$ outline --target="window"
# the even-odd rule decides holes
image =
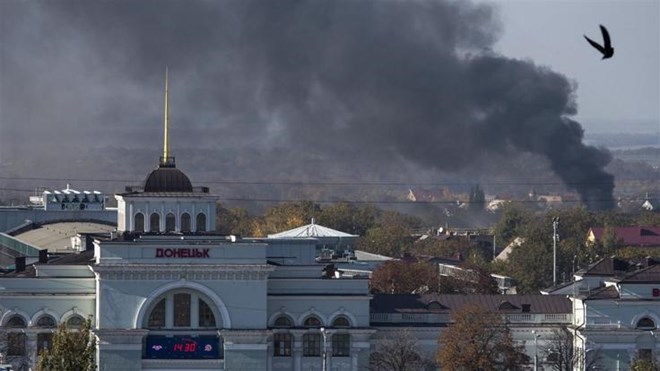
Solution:
[[[184,214],[181,214],[181,232],[182,232],[186,233],[191,232],[191,218],[190,214],[186,213],[182,213]]]
[[[165,318],[165,314],[166,310],[165,306],[166,304],[166,300],[167,299],[163,298],[156,304],[152,310],[148,319],[148,328],[162,328],[166,326]]]
[[[176,221],[175,217],[173,213],[169,213],[166,215],[165,222],[165,231],[168,232],[174,232],[176,228]]]
[[[205,232],[206,230],[206,215],[202,213],[198,213],[196,219],[196,228],[197,232]]]
[[[191,295],[187,293],[178,293],[174,295],[174,327],[190,327],[191,323]]]
[[[160,224],[159,226],[160,221],[160,217],[158,213],[152,213],[150,217],[150,232],[159,232],[160,230]]]
[[[38,353],[45,349],[51,350],[52,345],[53,333],[38,333],[37,336],[37,351]]]
[[[292,326],[292,322],[288,317],[284,316],[279,316],[274,322],[274,327],[290,327]]]
[[[306,319],[305,320],[303,324],[306,327],[321,327],[321,322],[317,317],[311,316]]]
[[[332,334],[332,355],[339,357],[350,356],[350,334]]]
[[[7,335],[7,356],[22,356],[26,354],[26,334],[19,330],[16,330],[12,332],[10,331]],[[24,329],[28,323],[22,317],[18,315],[13,315],[6,323],[6,327],[10,329]]]
[[[315,357],[320,356],[321,352],[321,334],[317,333],[308,333],[303,335],[303,356],[310,357]]]
[[[135,226],[134,228],[135,232],[144,232],[145,230],[144,221],[145,223],[144,214],[140,213],[136,213],[135,215],[134,222]]]
[[[292,335],[287,333],[277,333],[273,335],[274,347],[274,356],[281,357],[287,357],[291,356],[292,340]]]
[[[215,317],[211,309],[205,301],[198,299],[199,316],[199,327],[209,327],[213,328],[216,327],[215,321]]]
[[[55,319],[51,316],[49,315],[45,315],[40,317],[37,321],[36,325],[37,327],[46,328],[53,328],[57,327]]]
[[[7,334],[7,356],[22,356],[26,355],[26,334],[21,332],[11,332]]]
[[[202,294],[194,291],[186,291],[177,290],[167,293],[155,300],[149,309],[143,325],[147,328],[152,329],[183,328],[217,328],[219,325],[216,320],[216,314],[211,304],[212,302]]]
[[[340,316],[341,317],[337,317],[333,322],[333,326],[336,327],[350,327],[350,323],[346,317]]]
[[[74,315],[67,320],[67,327],[77,329],[81,328],[84,322],[84,320],[81,316],[77,315]]]
[[[11,328],[23,328],[27,327],[26,322],[22,317],[18,315],[14,315],[8,321],[7,320],[6,327]]]
[[[655,323],[654,322],[651,318],[647,317],[642,317],[637,323],[636,328],[639,329],[655,329],[656,327]]]

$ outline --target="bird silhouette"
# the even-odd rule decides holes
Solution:
[[[614,49],[612,48],[609,34],[606,28],[601,24],[600,27],[603,39],[603,44],[602,46],[590,39],[585,35],[583,35],[588,42],[592,46],[600,52],[601,52],[603,56],[602,59],[607,59],[612,57],[614,53]]]

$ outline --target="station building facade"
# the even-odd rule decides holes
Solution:
[[[97,342],[97,360],[100,370],[202,370],[209,369],[240,370],[320,370],[325,359],[326,370],[358,370],[367,367],[370,343],[368,280],[359,278],[333,278],[322,271],[325,266],[315,263],[317,240],[313,238],[241,238],[214,233],[216,198],[205,188],[194,188],[185,174],[176,168],[174,158],[164,157],[155,171],[150,173],[141,189],[132,188],[117,196],[117,233],[109,238],[95,240],[93,249],[52,261],[33,264],[0,278],[0,326],[5,345],[4,361],[26,369],[34,362],[39,348],[47,347],[58,323],[66,322],[73,328],[91,317]]]

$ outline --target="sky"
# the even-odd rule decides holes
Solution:
[[[588,132],[619,132],[660,133],[660,0],[492,0],[499,6],[503,29],[500,40],[495,44],[495,49],[508,56],[519,58],[530,58],[539,64],[546,65],[563,74],[577,83],[578,112],[576,118]],[[602,42],[599,24],[604,25],[609,31],[615,51],[614,58],[600,61],[599,52],[588,45],[583,34],[598,42]]]
[[[560,179],[587,202],[612,204],[613,177],[605,171],[611,154],[584,143],[584,130],[658,134],[658,1],[563,1],[371,0],[220,0],[107,0],[0,0],[0,165],[10,166],[16,177],[38,172],[63,173],[73,177],[99,177],[93,164],[116,165],[108,162],[108,154],[119,155],[131,150],[161,149],[164,69],[170,66],[171,149],[209,150],[216,172],[254,178],[317,179],[319,173],[331,180],[351,177],[377,179],[420,179],[423,173],[436,178],[443,174],[468,172],[467,179],[522,176],[512,162],[530,154]],[[582,35],[600,40],[599,23],[611,30],[615,57],[603,61]]]

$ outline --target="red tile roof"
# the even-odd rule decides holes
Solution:
[[[660,227],[650,226],[652,227],[646,227],[634,226],[632,227],[616,227],[613,229],[618,239],[622,240],[622,244],[629,246],[656,246],[660,247]],[[594,227],[590,230],[598,241],[601,239],[605,231],[605,227]]]

